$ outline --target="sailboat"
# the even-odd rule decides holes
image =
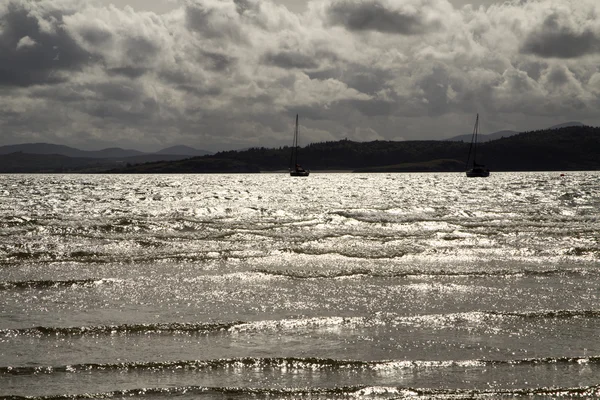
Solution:
[[[476,158],[477,140],[479,128],[479,114],[477,114],[476,120],[474,128],[466,166],[467,169],[466,174],[467,177],[488,177],[490,173],[489,169],[484,166],[486,165],[479,164],[476,162]],[[473,162],[472,167],[473,168],[469,169],[469,162],[471,158],[471,153],[473,153]]]
[[[297,113],[296,118],[294,137],[293,145],[291,154],[289,172],[290,170],[290,176],[297,176],[306,177],[310,175],[310,170],[304,170],[298,162],[298,115]]]

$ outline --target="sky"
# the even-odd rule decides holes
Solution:
[[[300,144],[345,139],[360,141],[442,139],[471,132],[477,112],[483,134],[505,129],[521,131],[539,129],[572,120],[591,125],[600,126],[600,1],[596,0],[308,0],[10,0],[0,2],[0,145],[34,142],[62,144],[90,150],[112,146],[151,151],[180,144],[213,151],[261,146],[276,147],[292,144],[295,113],[300,115]]]

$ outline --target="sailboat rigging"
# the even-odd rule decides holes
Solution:
[[[290,167],[289,165],[290,176],[309,176],[311,170],[305,170],[298,162],[298,147],[299,149],[298,142],[298,115],[297,113],[296,118],[294,136],[293,145],[290,160]]]
[[[466,177],[488,177],[490,173],[489,169],[484,166],[486,165],[478,164],[476,161],[477,142],[479,127],[479,114],[477,114],[476,120],[473,132],[469,153],[466,164]],[[469,169],[469,162],[471,158],[471,152],[473,155],[473,161],[472,168]]]

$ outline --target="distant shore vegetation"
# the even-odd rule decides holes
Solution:
[[[138,162],[133,158],[93,159],[52,154],[11,153],[0,156],[0,172],[8,173],[37,172],[59,173],[63,172],[94,173],[252,173],[287,170],[290,161],[291,147],[285,146],[276,148],[258,147],[240,151],[225,151],[209,155],[173,160],[160,160],[149,162]],[[443,172],[464,171],[470,143],[455,141],[382,141],[360,142],[342,140],[309,144],[299,149],[299,158],[303,167],[313,170],[328,171],[344,170],[358,172]],[[493,171],[600,170],[600,128],[587,126],[573,126],[562,128],[527,132],[479,144],[477,151],[477,159]]]

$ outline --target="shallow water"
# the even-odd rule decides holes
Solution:
[[[560,177],[558,173],[495,173],[488,179],[468,179],[460,174],[313,174],[308,178],[294,178],[280,174],[238,175],[0,175],[0,396],[58,398],[101,397],[264,398],[427,398],[600,397],[600,218],[600,172],[580,172]]]

